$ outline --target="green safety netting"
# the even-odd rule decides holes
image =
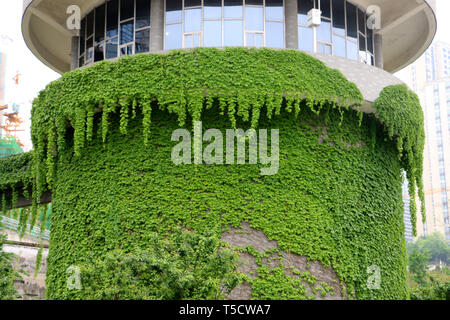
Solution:
[[[14,137],[6,135],[2,136],[0,136],[0,158],[4,158],[13,155],[19,154],[23,152],[22,148],[21,147],[15,139]]]

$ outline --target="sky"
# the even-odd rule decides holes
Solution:
[[[20,105],[20,115],[24,121],[23,127],[26,131],[19,134],[19,138],[25,145],[24,150],[29,151],[32,147],[30,136],[30,127],[31,123],[30,118],[31,102],[48,83],[59,78],[60,76],[42,63],[33,55],[24,42],[21,32],[22,0],[0,0],[0,51],[7,54],[6,85],[6,103],[10,105],[13,103]],[[450,0],[437,0],[438,22],[438,33],[436,38],[450,43],[450,19],[446,18],[445,13],[450,12]],[[20,75],[19,86],[15,85],[14,78],[18,71]]]

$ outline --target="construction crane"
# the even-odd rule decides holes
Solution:
[[[8,135],[13,137],[22,148],[24,146],[20,141],[17,135],[18,132],[22,132],[26,130],[20,129],[21,124],[23,123],[22,119],[18,115],[18,108],[16,107],[12,112],[8,112],[9,107],[8,105],[0,106],[0,129],[4,131],[5,135]]]

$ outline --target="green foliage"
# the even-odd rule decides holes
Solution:
[[[427,266],[428,268],[427,261],[430,256],[428,252],[422,252],[415,248],[409,255],[408,260],[408,267],[410,272],[414,275],[414,279],[419,285],[423,286],[426,284]]]
[[[423,252],[429,252],[430,256],[429,262],[433,262],[438,265],[441,262],[445,264],[449,264],[450,252],[450,245],[446,241],[444,237],[441,233],[436,232],[426,237],[420,237],[415,243],[409,244],[411,249],[416,248]]]
[[[12,300],[20,297],[17,292],[14,286],[14,280],[21,277],[19,273],[15,270],[12,264],[13,254],[4,252],[3,250],[3,246],[6,236],[1,234],[2,226],[0,222],[0,300]]]
[[[148,300],[161,299],[165,300],[198,299],[216,299],[223,298],[222,291],[229,293],[239,282],[239,276],[233,271],[236,269],[238,256],[232,251],[221,246],[217,238],[211,234],[202,235],[191,232],[177,230],[166,238],[156,234],[148,235],[148,248],[144,250],[138,249],[127,253],[119,249],[109,252],[105,257],[89,259],[81,268],[82,290],[80,296],[84,299],[126,300],[131,299]]]
[[[391,86],[384,88],[375,102],[374,107],[380,120],[384,125],[389,137],[397,142],[397,147],[402,165],[405,170],[409,184],[410,208],[411,222],[413,229],[413,235],[417,236],[416,223],[416,187],[418,190],[418,195],[421,202],[421,207],[422,219],[425,223],[425,205],[422,176],[423,172],[423,155],[425,139],[424,117],[418,96],[404,84]]]
[[[424,286],[420,286],[411,290],[410,296],[411,300],[450,300],[450,281],[441,281],[430,277],[430,284]]]
[[[109,251],[118,249],[132,253],[139,249],[146,250],[153,231],[166,236],[177,225],[202,233],[209,230],[218,238],[231,226],[239,227],[244,220],[253,228],[264,232],[270,240],[277,240],[280,250],[308,257],[334,269],[341,281],[347,285],[351,297],[362,299],[403,299],[407,297],[406,276],[406,254],[404,236],[402,193],[402,172],[394,143],[385,140],[381,130],[375,130],[376,148],[369,147],[373,138],[370,127],[375,118],[365,117],[359,127],[359,114],[353,110],[345,111],[342,118],[337,110],[325,105],[318,115],[302,104],[297,119],[283,109],[273,120],[261,115],[260,128],[280,128],[280,170],[276,176],[260,176],[261,165],[174,165],[171,160],[171,150],[176,143],[170,141],[171,133],[179,127],[177,118],[164,111],[157,110],[152,113],[151,134],[147,147],[143,146],[141,123],[144,117],[139,111],[133,120],[130,116],[127,136],[120,131],[120,115],[111,114],[107,141],[103,145],[101,116],[95,119],[92,141],[86,144],[79,157],[73,157],[73,138],[68,134],[65,149],[59,152],[53,195],[53,210],[47,274],[47,294],[49,299],[82,298],[79,293],[66,289],[67,267],[77,265],[87,257],[105,257]],[[302,290],[289,288],[290,278],[280,285],[278,281],[282,275],[275,270],[262,277],[253,297],[300,297]],[[224,130],[230,126],[228,120],[220,115],[220,103],[215,100],[209,112],[203,115],[203,127]],[[369,290],[366,285],[368,275],[366,270],[369,265],[379,265],[383,278],[381,290]],[[245,128],[246,124],[237,119],[237,127]],[[282,290],[272,295],[276,287]]]

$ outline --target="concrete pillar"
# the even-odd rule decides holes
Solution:
[[[375,66],[381,69],[384,69],[383,50],[382,45],[382,35],[380,34],[375,33],[374,38],[374,50]]]
[[[77,36],[73,36],[71,40],[71,61],[70,70],[73,70],[78,68],[79,66],[79,37]]]
[[[150,52],[155,52],[164,50],[164,0],[151,0],[151,17],[150,22],[151,20],[150,39]]]
[[[297,0],[285,0],[285,30],[286,48],[293,49],[298,49],[298,24],[297,17],[298,5]]]

